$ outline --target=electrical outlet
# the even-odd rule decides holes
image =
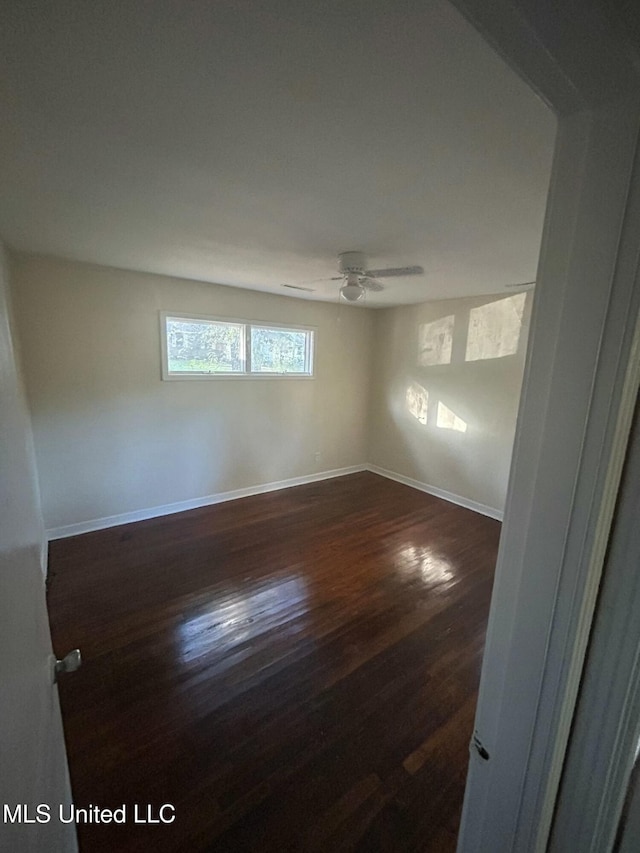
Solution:
[[[321,460],[321,453],[320,451],[316,451],[314,454],[314,455],[315,462],[320,462]]]

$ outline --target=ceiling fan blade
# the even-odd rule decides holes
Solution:
[[[342,280],[344,276],[335,276],[333,277],[329,277],[321,278],[310,280],[306,280],[298,281],[294,283],[282,283],[281,282],[282,286],[300,288],[307,285],[320,283],[325,282]]]
[[[364,277],[361,281],[362,286],[368,290],[372,292],[379,292],[384,290],[384,286],[379,282],[374,279],[368,277]]]
[[[391,268],[376,270],[369,270],[365,272],[365,276],[373,278],[398,277],[412,275],[420,275],[424,273],[423,267],[419,266],[406,266],[408,267],[396,268]]]

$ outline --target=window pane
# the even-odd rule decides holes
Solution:
[[[312,370],[310,345],[311,337],[311,332],[302,330],[294,330],[256,327],[251,326],[251,373],[286,373],[311,374]]]
[[[166,323],[168,366],[169,373],[244,373],[244,328],[242,324],[238,324],[171,318],[167,318]]]

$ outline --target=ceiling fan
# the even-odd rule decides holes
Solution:
[[[366,261],[364,253],[356,251],[349,251],[338,254],[338,267],[339,275],[320,281],[343,281],[339,291],[342,298],[349,302],[356,302],[363,298],[366,292],[381,292],[385,286],[379,282],[378,278],[397,277],[412,275],[420,275],[424,273],[424,269],[420,266],[412,266],[371,270],[367,269]],[[283,285],[290,288],[310,291],[312,289],[293,285]]]

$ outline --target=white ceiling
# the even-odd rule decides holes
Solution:
[[[4,0],[0,13],[0,235],[15,249],[292,295],[280,285],[335,275],[338,251],[366,251],[371,267],[423,265],[424,276],[386,280],[385,292],[367,297],[370,307],[501,291],[505,285],[535,278],[555,130],[555,117],[448,3],[438,0],[189,0],[98,0],[67,2]],[[337,283],[326,283],[302,298],[337,299]]]

